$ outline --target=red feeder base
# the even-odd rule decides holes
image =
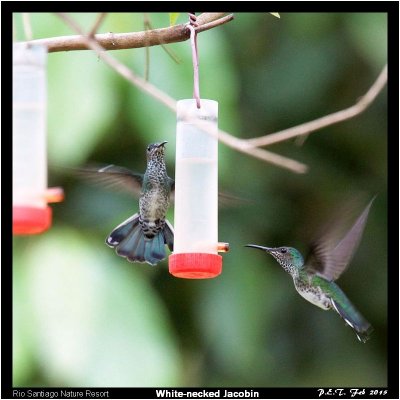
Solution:
[[[44,208],[29,207],[17,206],[13,206],[13,235],[20,235],[37,234],[42,232],[46,230],[51,226],[52,216],[52,210],[48,205]]]
[[[217,254],[199,253],[179,253],[170,255],[169,260],[169,272],[176,277],[190,279],[202,279],[213,278],[222,273],[222,256]]]

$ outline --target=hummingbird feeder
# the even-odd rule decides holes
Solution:
[[[63,192],[61,188],[47,188],[46,123],[47,96],[46,91],[46,73],[47,47],[22,43],[15,43],[13,47],[13,234],[21,235],[41,233],[51,227],[52,210],[46,203],[62,201],[63,197]]]
[[[194,99],[185,99],[177,102],[176,160],[175,168],[175,200],[174,223],[174,252],[169,258],[169,270],[172,275],[182,278],[195,279],[214,278],[222,272],[222,258],[217,252],[222,251],[228,251],[230,245],[218,242],[218,102],[211,100],[200,99],[198,89],[197,49],[193,37],[196,33],[191,25],[191,33],[195,76]]]

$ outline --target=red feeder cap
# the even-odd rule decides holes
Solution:
[[[191,279],[200,279],[213,278],[222,273],[222,256],[217,254],[201,253],[179,253],[177,254],[173,254],[169,256],[169,272],[176,277]]]
[[[36,234],[41,233],[46,230],[51,226],[52,216],[52,211],[50,207],[46,206],[45,208],[14,206],[13,209],[13,235],[21,235]]]

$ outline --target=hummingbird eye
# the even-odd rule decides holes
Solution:
[[[285,253],[287,253],[287,249],[286,248],[282,248],[281,247],[280,252],[284,254]]]

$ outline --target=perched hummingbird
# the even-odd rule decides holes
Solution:
[[[351,228],[337,244],[333,243],[332,238],[334,230],[332,227],[316,241],[311,246],[311,250],[305,262],[302,255],[297,249],[290,247],[284,247],[272,248],[249,244],[245,246],[263,250],[273,256],[283,268],[287,272],[292,276],[296,290],[300,295],[313,304],[325,310],[333,308],[355,332],[359,340],[365,343],[373,329],[369,322],[362,316],[340,288],[334,281],[345,271],[360,241],[367,219],[371,205],[374,199],[373,198]]]
[[[115,228],[106,239],[106,245],[116,249],[116,253],[131,262],[145,262],[151,265],[155,265],[166,257],[165,244],[173,251],[173,227],[165,218],[170,202],[170,195],[174,188],[174,181],[167,174],[164,156],[164,146],[167,142],[163,142],[150,144],[147,148],[147,168],[144,174],[135,173],[126,168],[110,165],[95,171],[83,170],[82,174],[104,183],[118,185],[126,189],[130,189],[136,193],[140,190],[139,205],[139,212],[133,215]]]

